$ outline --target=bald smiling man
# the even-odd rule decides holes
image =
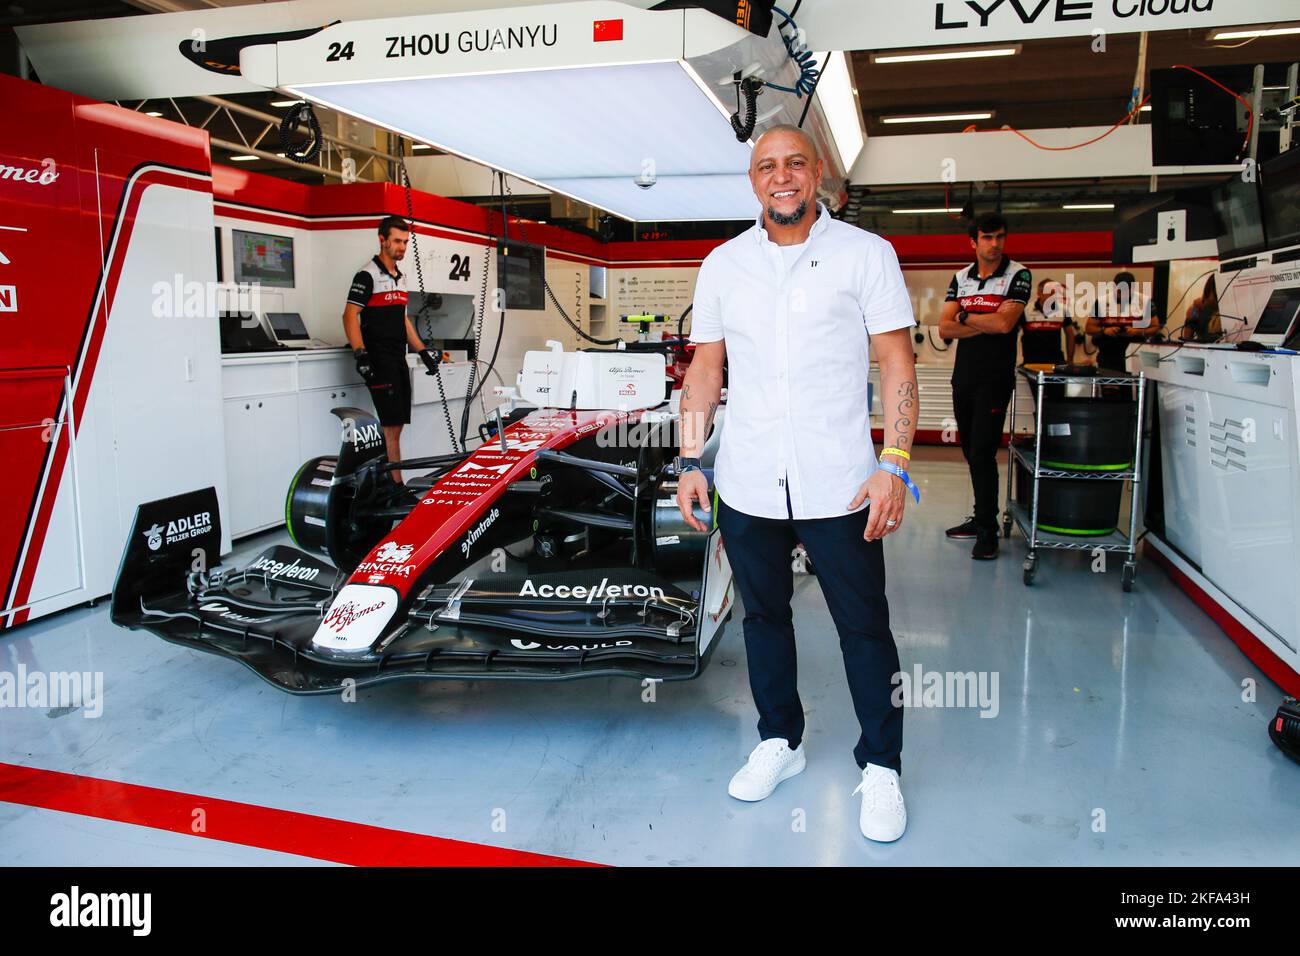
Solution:
[[[771,128],[755,143],[748,175],[762,211],[751,229],[715,249],[702,263],[694,295],[692,337],[697,347],[683,386],[681,409],[683,434],[677,500],[685,521],[704,531],[692,508],[710,509],[708,482],[697,461],[720,400],[724,359],[729,375],[727,414],[714,471],[719,503],[714,519],[721,530],[745,609],[743,628],[761,742],[728,786],[731,797],[758,801],[805,767],[804,714],[796,684],[797,663],[791,604],[793,585],[791,551],[801,541],[813,562],[836,629],[859,728],[854,757],[861,774],[860,832],[884,843],[901,838],[907,823],[900,783],[903,713],[890,699],[900,662],[889,624],[882,539],[901,528],[908,491],[916,489],[907,471],[919,407],[910,332],[916,322],[893,247],[878,236],[834,219],[815,196],[824,168],[814,144],[801,129],[784,125]],[[873,353],[879,364],[887,441],[879,461],[871,442],[867,377]]]

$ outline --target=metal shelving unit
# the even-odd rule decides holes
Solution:
[[[1029,550],[1023,565],[1025,586],[1031,585],[1036,574],[1038,549],[1116,552],[1126,556],[1121,577],[1122,589],[1131,592],[1136,574],[1136,525],[1139,498],[1145,382],[1144,375],[1073,376],[1048,374],[1021,367],[1016,371],[1038,389],[1032,446],[1017,445],[1014,429],[1008,443],[1008,462],[1006,496],[1007,507],[1003,517],[1003,537],[1009,539],[1013,523],[1026,538]],[[1043,426],[1044,388],[1050,384],[1090,386],[1095,397],[1103,386],[1130,386],[1136,388],[1137,402],[1132,462],[1129,468],[1103,471],[1062,469],[1043,466],[1041,462],[1041,439]],[[1108,534],[1088,537],[1047,532],[1038,528],[1039,480],[1057,478],[1100,481],[1131,482],[1127,535],[1118,528]],[[1013,499],[1012,490],[1017,461],[1024,465],[1033,481],[1032,508],[1028,510]],[[1012,391],[1010,421],[1015,422],[1016,391]]]

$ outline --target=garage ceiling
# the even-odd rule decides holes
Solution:
[[[881,125],[882,115],[917,114],[993,109],[994,119],[978,122],[979,128],[996,128],[1006,124],[1021,129],[1073,126],[1109,126],[1125,115],[1138,60],[1139,37],[1135,33],[1106,37],[1106,52],[1091,52],[1092,38],[1080,37],[1025,42],[1017,56],[975,60],[872,64],[870,52],[853,52],[853,65],[868,136],[958,131],[963,123]],[[1148,34],[1148,69],[1161,69],[1184,64],[1198,67],[1292,61],[1300,57],[1300,36],[1264,37],[1242,43],[1211,43],[1203,31],[1168,31]]]
[[[872,63],[869,51],[850,54],[868,137],[959,131],[967,122],[882,125],[882,116],[992,110],[994,118],[973,123],[982,130],[1009,125],[1019,129],[1071,126],[1108,126],[1121,118],[1127,109],[1138,58],[1139,36],[1127,34],[1106,37],[1105,50],[1094,52],[1091,37],[1024,41],[1018,54],[1006,58],[891,64]],[[1115,214],[1067,212],[1060,205],[1081,200],[1124,203],[1139,199],[1152,188],[1148,180],[1093,180],[998,185],[957,183],[945,198],[943,184],[902,188],[871,189],[860,195],[862,226],[887,233],[952,232],[961,226],[949,216],[899,216],[895,208],[961,207],[970,197],[979,210],[1001,203],[1022,230],[1110,229]],[[17,60],[12,25],[241,5],[243,0],[13,0],[0,10],[0,69],[14,73]],[[1179,63],[1202,67],[1290,62],[1300,57],[1300,38],[1294,35],[1230,42],[1211,42],[1207,30],[1150,33],[1147,69],[1162,69]],[[265,160],[239,164],[263,173],[301,181],[319,181],[320,176]],[[203,103],[182,99],[175,103],[144,106],[198,121],[212,109]],[[248,94],[228,98],[273,115],[283,111],[270,105],[279,95]],[[214,136],[239,140],[235,128],[226,129],[220,116],[214,125]],[[1186,178],[1178,185],[1196,185],[1216,177]],[[229,162],[229,153],[214,148],[217,162]]]

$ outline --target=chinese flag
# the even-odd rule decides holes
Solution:
[[[593,36],[594,42],[611,41],[618,41],[623,39],[623,19],[618,19],[594,21]]]

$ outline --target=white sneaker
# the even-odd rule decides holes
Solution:
[[[791,751],[785,738],[770,738],[761,742],[751,753],[746,764],[731,778],[727,792],[736,799],[747,801],[759,801],[770,795],[779,783],[803,771],[806,765],[805,754],[803,744]]]
[[[879,842],[892,842],[900,838],[906,829],[907,817],[904,799],[901,790],[898,772],[872,763],[862,770],[862,780],[853,793],[862,792],[863,796],[860,814],[860,828],[863,835],[869,839]]]

